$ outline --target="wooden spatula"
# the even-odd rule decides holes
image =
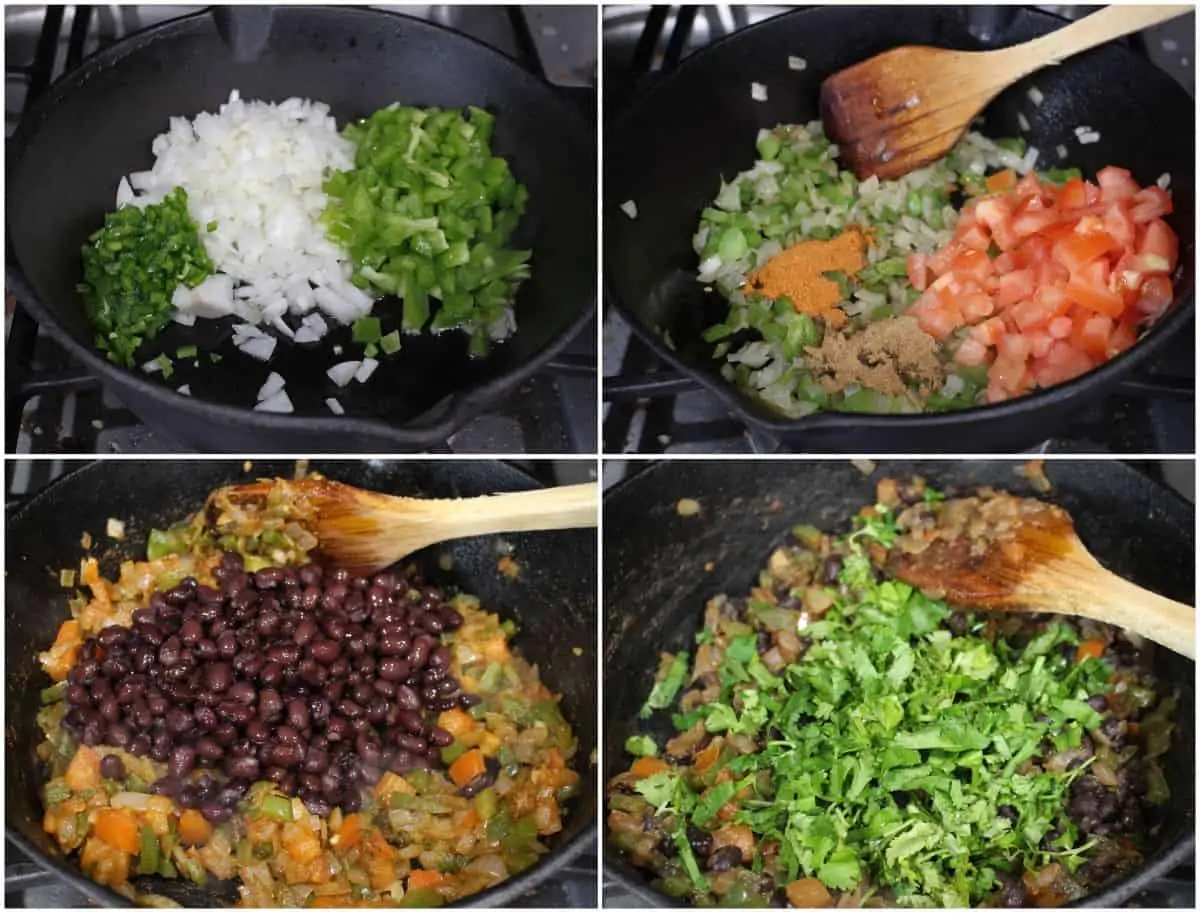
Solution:
[[[824,81],[819,98],[826,134],[838,145],[840,158],[861,180],[873,175],[890,180],[944,156],[992,98],[1011,84],[1048,64],[1056,63],[1085,50],[1189,12],[1194,6],[1111,6],[1039,38],[1012,47],[986,52],[962,52],[923,46],[900,46],[835,74]]]
[[[887,559],[888,573],[958,607],[1017,612],[1044,612],[1089,618],[1128,629],[1189,658],[1195,658],[1195,610],[1190,606],[1176,602],[1139,587],[1103,568],[1077,537],[1070,515],[1059,507],[1025,499],[1019,521],[1008,535],[988,542],[963,536],[952,539],[936,538],[924,551],[914,554],[893,547]]]
[[[225,497],[230,504],[246,506],[262,502],[272,490],[279,489],[281,498],[296,505],[296,513],[317,536],[321,553],[352,572],[365,574],[379,570],[427,546],[448,540],[497,533],[591,527],[598,525],[598,486],[592,483],[461,499],[426,499],[391,496],[321,479],[265,481],[223,489],[210,498],[210,504]]]

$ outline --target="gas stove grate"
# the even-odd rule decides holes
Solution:
[[[609,306],[605,314],[602,442],[604,453],[781,453],[787,450],[780,441],[732,417],[715,396],[662,361],[635,335],[623,317]],[[1083,412],[1058,444],[1042,444],[1037,450],[1065,449],[1071,452],[1132,453],[1192,453],[1194,449],[1194,324],[1184,327],[1155,363],[1122,383],[1114,394]],[[611,124],[639,90],[674,70],[688,54],[722,37],[786,11],[779,6],[606,7],[604,22],[605,87],[606,118]],[[1186,56],[1193,24],[1183,19],[1189,40],[1162,39],[1166,32],[1133,36],[1130,43],[1194,92],[1194,78]],[[1054,12],[1072,17],[1087,13],[1091,8],[1045,7]],[[1166,56],[1163,47],[1175,48]]]
[[[6,452],[11,454],[70,453],[186,452],[188,448],[144,425],[44,331],[14,295],[6,295]],[[585,453],[597,450],[595,326],[589,323],[564,350],[509,398],[467,424],[431,453]],[[143,16],[144,7],[46,6],[29,55],[6,54],[6,129],[10,133],[25,110],[57,78],[79,66],[85,57],[157,16]],[[591,120],[595,115],[594,74],[588,72],[587,61],[567,66],[568,45],[549,23],[534,32],[530,21],[551,22],[551,10],[529,11],[515,6],[496,7],[469,21],[473,34],[506,52],[534,74],[548,79]],[[446,17],[444,8],[423,8],[430,17]],[[6,44],[10,24],[6,10]],[[178,8],[177,15],[193,10]]]

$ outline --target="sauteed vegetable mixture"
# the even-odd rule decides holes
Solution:
[[[1059,905],[1082,896],[1140,862],[1143,843],[1153,832],[1154,808],[1169,799],[1159,760],[1169,749],[1176,696],[1159,690],[1132,635],[1087,620],[960,613],[880,573],[887,550],[905,530],[928,526],[940,493],[918,480],[880,482],[877,504],[863,510],[845,536],[798,526],[794,541],[776,550],[747,597],[716,596],[708,603],[694,654],[665,655],[641,717],[669,722],[675,734],[665,741],[647,732],[630,737],[625,749],[637,759],[608,786],[610,840],[631,862],[652,872],[657,889],[701,905],[898,906]]]
[[[1075,378],[1132,346],[1142,328],[1154,322],[1173,301],[1172,276],[1178,260],[1178,238],[1163,219],[1173,211],[1168,174],[1145,188],[1121,167],[1105,167],[1089,181],[1075,168],[1033,168],[1048,157],[1019,139],[992,140],[972,131],[946,157],[894,181],[859,180],[837,163],[837,151],[816,122],[759,131],[755,167],[737,175],[704,211],[693,244],[700,260],[698,279],[729,299],[728,317],[705,332],[726,378],[786,416],[799,417],[820,410],[878,413],[943,411],[996,402]]]
[[[55,642],[39,659],[54,683],[44,691],[39,723],[47,737],[38,750],[50,770],[44,789],[45,829],[90,877],[139,902],[162,902],[148,876],[192,880],[237,879],[241,904],[249,906],[434,906],[481,891],[532,865],[546,850],[540,838],[559,832],[564,802],[578,789],[573,733],[534,667],[509,648],[513,625],[486,611],[474,597],[433,587],[411,566],[360,579],[311,559],[319,544],[306,527],[305,507],[279,485],[258,509],[227,502],[218,493],[191,522],[150,533],[147,560],[125,562],[116,581],[102,578],[95,558],[84,559],[81,576],[91,595],[78,594]]]

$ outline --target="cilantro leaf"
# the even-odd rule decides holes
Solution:
[[[739,787],[732,781],[728,781],[715,786],[702,796],[697,805],[693,817],[693,822],[699,826],[703,826],[713,819],[724,805],[731,800]]]
[[[647,735],[633,735],[628,738],[625,743],[625,751],[632,755],[640,757],[655,757],[658,753],[658,747],[653,738]]]
[[[647,700],[641,709],[639,716],[644,719],[650,717],[654,711],[670,707],[683,684],[687,676],[689,655],[686,651],[673,657],[667,672],[660,681],[656,682]]]

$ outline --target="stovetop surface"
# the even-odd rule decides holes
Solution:
[[[6,450],[16,453],[184,453],[189,448],[141,422],[45,333],[37,332],[14,296],[6,295],[5,318],[7,364],[14,367],[30,356],[31,372],[15,384],[11,370],[6,406],[9,425]],[[572,339],[564,352],[510,396],[464,426],[433,452],[466,453],[591,453],[597,450],[596,361],[596,325],[593,321]],[[382,5],[381,9],[438,22],[488,44],[540,73],[594,121],[598,59],[595,7],[574,6],[516,6]],[[82,52],[83,57],[140,29],[204,9],[202,6],[144,5],[91,7],[85,37],[72,49],[76,7],[66,7],[58,32],[40,52],[46,6],[6,7],[5,12],[6,84],[6,136],[14,132],[32,84],[41,89]]]
[[[779,440],[746,428],[717,398],[663,364],[632,332],[626,320],[612,308],[606,308],[603,326],[602,371],[605,383],[602,441],[604,453],[712,453],[733,454],[786,452]],[[1084,410],[1053,448],[1061,451],[1087,453],[1160,453],[1189,454],[1195,451],[1194,412],[1195,322],[1183,327],[1154,363],[1111,395]],[[679,7],[657,8],[662,20],[652,23],[649,6],[605,6],[602,23],[606,121],[618,115],[640,89],[686,57],[715,40],[789,10],[782,5],[702,6],[685,11]],[[1132,39],[1135,46],[1195,96],[1195,17],[1187,16],[1149,29]],[[1046,6],[1038,7],[1066,18],[1080,18],[1098,6]],[[1156,390],[1147,390],[1146,378],[1160,383]],[[1032,450],[1049,452],[1049,441]]]

